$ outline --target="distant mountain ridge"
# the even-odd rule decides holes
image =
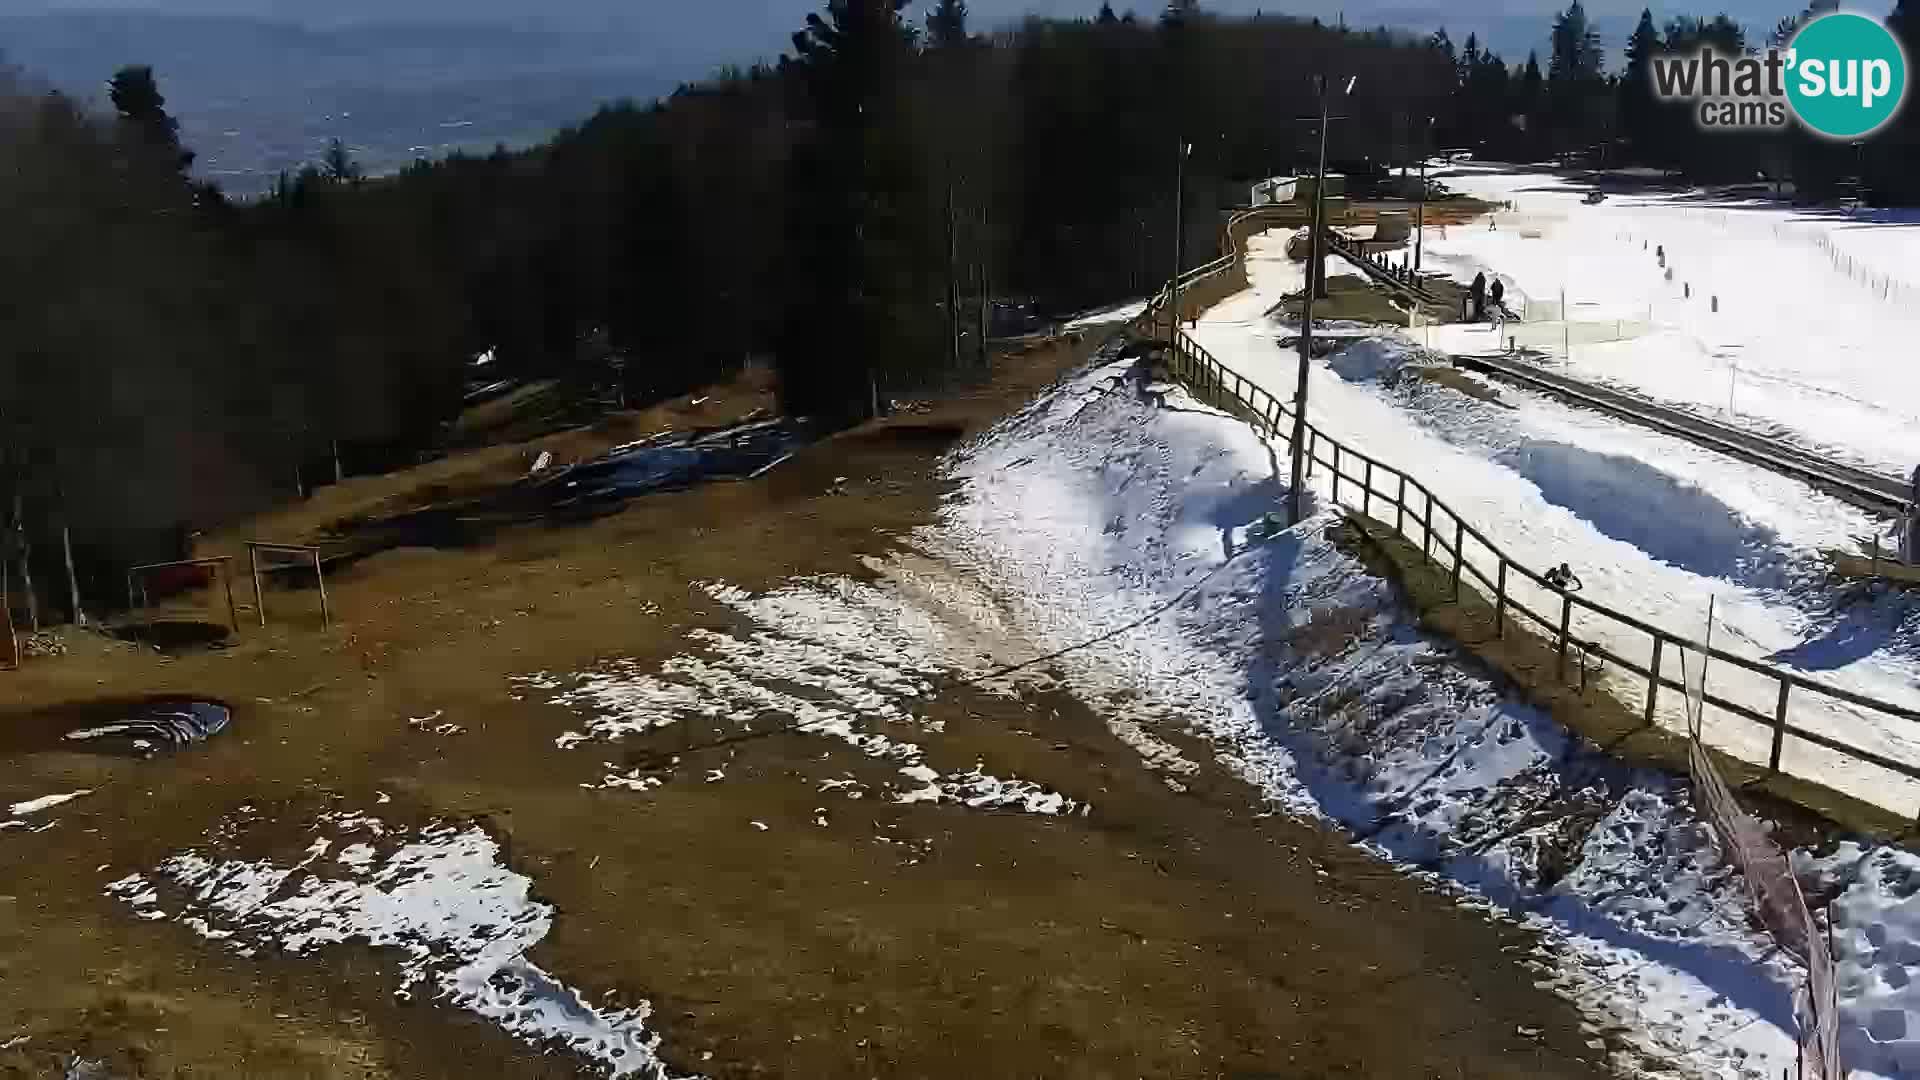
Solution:
[[[33,76],[104,107],[106,82],[121,65],[151,64],[187,141],[200,155],[196,169],[242,195],[262,192],[277,173],[315,160],[331,138],[342,138],[372,174],[396,169],[419,156],[533,143],[586,118],[598,104],[624,97],[647,100],[700,73],[682,69],[639,35],[612,35],[506,25],[400,23],[319,28],[248,16],[178,16],[139,11],[65,11],[34,15],[0,15],[0,55]]]

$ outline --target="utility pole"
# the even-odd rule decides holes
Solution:
[[[1320,150],[1314,197],[1313,228],[1309,245],[1308,287],[1304,292],[1299,344],[1298,380],[1294,404],[1294,422],[1291,443],[1291,480],[1288,497],[1290,525],[1302,521],[1302,491],[1305,479],[1305,444],[1313,301],[1318,287],[1324,287],[1323,273],[1320,269],[1324,256],[1322,248],[1328,112],[1325,76],[1319,79],[1321,126]],[[1351,94],[1358,77],[1349,77],[1342,96]]]
[[[1319,77],[1321,105],[1319,120],[1320,145],[1311,219],[1310,257],[1308,268],[1308,291],[1319,299],[1327,299],[1328,295],[1324,271],[1324,249],[1322,245],[1325,220],[1324,191],[1326,180],[1328,125],[1330,120],[1346,118],[1342,116],[1330,116],[1323,77]],[[1350,77],[1342,96],[1349,94],[1357,77]],[[1301,118],[1310,121],[1313,117]]]
[[[1169,349],[1173,350],[1177,343],[1179,312],[1180,280],[1184,260],[1183,237],[1184,181],[1184,163],[1191,147],[1183,138],[1177,139],[1176,187],[1174,205],[1174,264],[1170,287],[1169,320]]]
[[[1428,161],[1430,157],[1431,133],[1435,121],[1435,117],[1429,117],[1423,138],[1423,148],[1421,153],[1418,210],[1415,238],[1415,247],[1413,268],[1417,275],[1421,268],[1422,243],[1424,228],[1424,210],[1428,194],[1427,173]]]

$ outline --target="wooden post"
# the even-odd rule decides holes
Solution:
[[[1564,678],[1564,670],[1569,644],[1570,630],[1571,596],[1563,592],[1563,609],[1560,627],[1558,650],[1558,664],[1557,673],[1559,678]]]
[[[1363,516],[1370,516],[1370,502],[1372,491],[1372,483],[1374,462],[1367,458],[1364,471],[1363,488],[1363,503],[1362,510]]]
[[[1784,739],[1786,732],[1786,712],[1791,684],[1782,678],[1776,709],[1770,755],[1769,772],[1777,774],[1780,770]]]
[[[1653,642],[1650,667],[1649,685],[1644,708],[1643,719],[1647,726],[1653,725],[1658,692],[1660,685],[1661,660],[1664,640],[1656,635]]]
[[[1339,490],[1341,475],[1341,444],[1334,442],[1333,447],[1332,482],[1332,500],[1337,505],[1339,501]]]
[[[316,583],[318,588],[323,617],[323,629],[330,628],[330,613],[324,585],[324,578],[319,550],[315,548],[312,552],[313,562],[316,574]]]
[[[1423,525],[1423,541],[1422,546],[1423,560],[1431,562],[1432,515],[1434,500],[1429,492],[1425,499],[1425,505]]]
[[[1456,516],[1456,529],[1454,551],[1456,561],[1452,572],[1451,589],[1451,601],[1457,603],[1459,599],[1460,584],[1464,555],[1464,522]]]
[[[1504,639],[1504,610],[1506,603],[1505,589],[1507,580],[1508,564],[1505,557],[1501,554],[1498,565],[1496,591],[1496,639]]]
[[[259,562],[259,548],[249,542],[248,549],[252,580],[255,591],[257,613],[260,627],[264,629],[267,625],[264,604],[264,597]]]
[[[1396,533],[1404,537],[1404,523],[1407,482],[1406,476],[1403,472],[1399,477],[1398,494],[1396,501]]]
[[[237,614],[237,609],[234,602],[231,577],[232,569],[230,562],[222,561],[218,566],[225,589],[226,600],[229,611],[231,628],[237,633],[238,629]]]

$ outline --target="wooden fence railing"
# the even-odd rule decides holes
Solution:
[[[1439,499],[1417,478],[1343,443],[1309,423],[1305,427],[1310,467],[1329,468],[1334,502],[1390,528],[1445,570],[1456,601],[1463,583],[1478,581],[1491,599],[1497,636],[1526,619],[1542,628],[1557,652],[1563,681],[1570,658],[1578,658],[1583,686],[1589,657],[1634,675],[1644,683],[1641,708],[1645,721],[1652,725],[1663,690],[1685,697],[1686,687],[1662,659],[1678,660],[1679,650],[1747,672],[1768,686],[1771,698],[1763,704],[1736,701],[1710,690],[1704,696],[1707,717],[1716,720],[1727,717],[1764,726],[1771,734],[1766,768],[1779,774],[1788,737],[1920,781],[1920,765],[1890,757],[1797,723],[1793,706],[1823,699],[1851,706],[1879,722],[1920,721],[1920,710],[1880,700],[1770,664],[1709,646],[1549,584],[1543,575],[1512,558],[1488,536]],[[1263,388],[1224,365],[1182,332],[1170,358],[1171,372],[1205,402],[1240,417],[1282,441],[1291,438],[1292,410]],[[1576,632],[1572,621],[1577,610],[1590,625],[1594,618],[1650,641],[1645,663],[1614,646]],[[1523,601],[1521,583],[1534,586],[1535,607]],[[1480,547],[1480,558],[1468,558],[1471,544]]]
[[[1223,224],[1221,242],[1222,255],[1211,262],[1183,271],[1179,277],[1183,298],[1186,293],[1223,275],[1235,272],[1240,267],[1244,254],[1237,231],[1250,222],[1262,219],[1271,221],[1286,220],[1299,213],[1286,204],[1251,208],[1235,214]],[[1170,301],[1172,285],[1164,285],[1151,299],[1135,323],[1151,334],[1153,326],[1163,323],[1165,305]]]

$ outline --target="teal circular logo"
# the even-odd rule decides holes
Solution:
[[[1815,133],[1834,138],[1856,138],[1868,135],[1887,123],[1898,112],[1906,93],[1907,60],[1898,39],[1876,19],[1852,12],[1835,12],[1810,21],[1797,32],[1788,45],[1786,91],[1789,104],[1804,125]]]

